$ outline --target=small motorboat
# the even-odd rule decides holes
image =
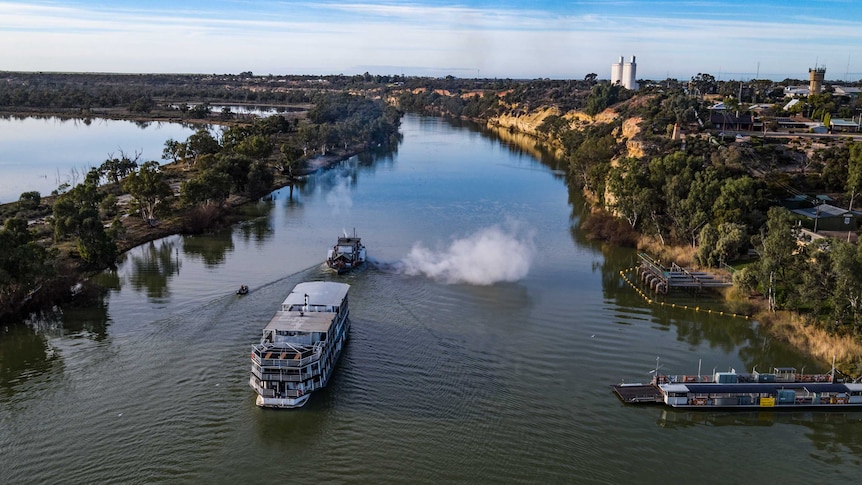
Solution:
[[[236,294],[239,295],[244,295],[248,293],[250,291],[249,290],[248,286],[244,285],[243,285],[238,289],[236,290]]]

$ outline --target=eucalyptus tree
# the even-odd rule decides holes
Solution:
[[[722,223],[716,227],[711,224],[706,224],[699,233],[699,243],[695,257],[696,263],[710,267],[719,267],[724,263],[737,259],[748,240],[746,228],[740,224]]]
[[[18,204],[21,209],[28,210],[32,210],[38,208],[41,202],[41,194],[37,191],[29,191],[21,194],[19,198]]]
[[[166,181],[157,161],[150,161],[143,164],[138,171],[132,173],[126,178],[123,187],[133,198],[133,209],[137,209],[140,215],[151,227],[155,225],[157,210],[164,206],[165,202],[173,196],[173,191]]]
[[[633,229],[640,229],[641,223],[644,217],[654,212],[655,208],[656,192],[650,184],[647,166],[636,158],[629,157],[619,160],[610,170],[608,181],[608,207],[617,214],[625,218]]]
[[[139,159],[141,154],[136,151],[132,159],[121,150],[119,158],[113,156],[113,153],[110,153],[105,161],[99,168],[100,173],[110,182],[117,183],[131,173],[137,168]]]
[[[862,246],[841,241],[835,241],[831,249],[832,272],[834,276],[834,288],[832,292],[832,296],[834,303],[834,321],[840,324],[849,325],[852,331],[857,334],[862,330],[860,317],[862,317]]]
[[[282,156],[278,161],[279,167],[283,173],[287,173],[288,175],[292,176],[293,169],[303,155],[303,149],[293,144],[284,143],[280,145],[279,150]]]
[[[714,170],[703,170],[701,159],[678,151],[664,157],[653,158],[649,163],[650,185],[656,188],[657,202],[657,214],[667,220],[658,226],[669,228],[671,237],[677,241],[684,241],[695,247],[697,237],[702,227],[710,221],[712,205],[719,192],[719,181]]]
[[[231,177],[227,174],[214,169],[208,169],[202,171],[196,176],[185,181],[181,184],[180,199],[184,205],[188,206],[203,205],[213,205],[222,206],[230,193],[232,182]]]
[[[187,143],[177,141],[171,138],[170,138],[165,142],[162,154],[162,159],[172,161],[170,162],[176,163],[185,160],[188,148]]]
[[[208,130],[204,129],[200,129],[187,139],[186,144],[187,155],[191,157],[194,161],[196,163],[199,157],[209,154],[216,154],[221,150],[221,146]]]
[[[767,202],[761,194],[761,183],[746,175],[739,177],[728,177],[721,181],[719,191],[712,205],[713,222],[717,224],[728,223],[740,224],[753,228],[757,227],[762,224],[765,217],[762,211]]]
[[[105,231],[104,224],[100,216],[100,204],[105,196],[99,189],[99,181],[101,176],[97,168],[92,168],[86,177],[85,181],[58,197],[53,206],[54,239],[58,242],[68,237],[73,237],[77,242],[77,250],[80,256],[85,262],[95,266],[106,266],[114,263],[117,253],[116,243],[113,236]]]
[[[238,154],[256,160],[264,160],[269,157],[273,150],[273,143],[265,136],[256,134],[245,137],[233,146],[233,151]]]
[[[0,261],[0,310],[26,297],[28,293],[36,288],[46,279],[54,275],[53,256],[51,252],[38,243],[37,238],[29,229],[27,221],[18,217],[13,217],[6,220],[0,231]]]
[[[846,188],[850,198],[849,210],[853,210],[853,204],[856,198],[862,191],[862,142],[856,142],[851,145],[849,150],[848,165],[848,173],[847,177]]]
[[[787,293],[799,280],[796,251],[798,247],[797,242],[797,228],[790,212],[780,206],[774,206],[768,210],[766,224],[759,249],[760,258],[758,279],[761,286],[766,292],[769,298],[770,310],[781,308],[787,300]]]

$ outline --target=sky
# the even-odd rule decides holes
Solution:
[[[853,81],[862,80],[862,1],[858,0],[587,0],[559,1],[473,0],[359,1],[229,0],[0,0],[0,71],[235,74],[249,70],[255,74],[389,74],[462,78],[583,79],[589,72],[609,80],[611,63],[636,55],[638,79],[688,79],[699,73],[708,73],[720,80],[807,78],[809,68],[826,67],[826,80]]]

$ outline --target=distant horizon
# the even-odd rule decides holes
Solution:
[[[723,81],[807,79],[809,68],[825,66],[834,83],[862,81],[862,55],[856,54],[862,42],[862,3],[849,0],[726,0],[718,3],[695,0],[574,0],[570,2],[502,0],[418,0],[408,3],[389,0],[359,0],[351,4],[333,1],[189,0],[183,2],[116,0],[107,4],[93,0],[0,0],[0,42],[13,47],[0,51],[0,70],[23,72],[73,72],[131,74],[154,73],[194,74],[252,72],[258,75],[351,75],[362,74],[495,79],[583,79],[589,72],[609,80],[611,65],[621,57],[637,56],[637,79],[687,80],[699,73],[708,73]]]
[[[62,74],[99,75],[125,75],[129,76],[152,75],[203,76],[236,76],[249,71],[229,72],[218,72],[214,73],[206,72],[124,72],[98,71],[49,71],[45,70],[33,71],[22,71],[0,70],[0,74],[5,73],[40,74]],[[251,70],[253,77],[288,77],[292,76],[309,77],[320,77],[341,76],[348,77],[365,75],[365,73],[346,74],[342,73],[313,74],[309,73],[256,73]],[[583,80],[583,78],[529,78],[497,77],[485,77],[451,76],[456,79],[486,81],[509,79],[515,81],[551,80],[556,81]],[[768,80],[776,83],[780,83],[786,80],[800,81],[801,84],[807,85],[809,81],[807,78],[797,78],[787,77],[779,79],[754,78],[750,79],[719,79],[714,73],[702,73],[716,76],[716,82],[749,82],[755,80]],[[429,75],[407,75],[392,73],[373,74],[373,75],[409,78],[421,78],[444,79],[450,75],[437,76]],[[862,79],[846,81],[826,78],[822,84],[831,85],[862,83]],[[688,82],[692,77],[683,79],[677,78],[669,78],[655,79],[638,77],[638,81],[647,81],[660,82],[670,79],[679,82]],[[596,79],[597,82],[610,82],[609,76],[603,78],[600,74]]]

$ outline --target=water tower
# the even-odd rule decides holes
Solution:
[[[826,67],[821,67],[817,68],[809,68],[809,78],[810,82],[809,87],[809,95],[818,94],[821,92],[825,76]]]

